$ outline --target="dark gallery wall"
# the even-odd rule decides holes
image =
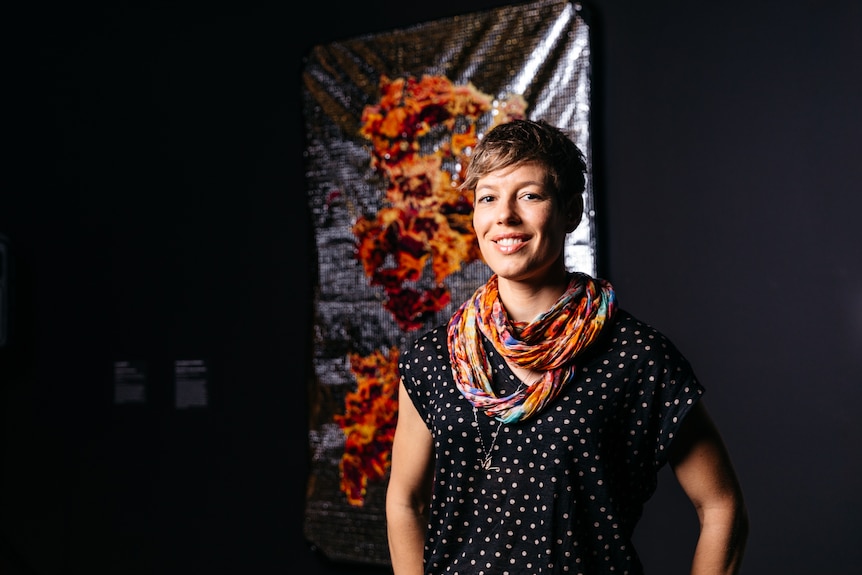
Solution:
[[[333,563],[311,550],[301,533],[307,470],[306,413],[313,262],[302,172],[302,121],[299,99],[301,59],[313,45],[507,4],[493,1],[385,2],[334,2],[292,8],[283,3],[57,3],[3,8],[8,47],[4,61],[4,153],[0,197],[0,224],[12,265],[7,345],[0,347],[0,473],[0,572],[11,575],[224,573],[385,574],[385,568]],[[595,34],[594,122],[601,273],[615,283],[622,305],[667,333],[692,361],[709,392],[706,400],[730,447],[748,502],[753,528],[743,573],[851,573],[862,563],[856,519],[861,515],[862,371],[862,164],[857,157],[862,126],[862,5],[852,0],[727,3],[674,0],[597,0],[589,5]],[[649,573],[683,573],[694,540],[695,516],[665,470],[637,539]],[[173,393],[173,361],[206,361],[206,406],[177,410]],[[114,367],[116,361],[135,361],[146,381],[147,402],[114,405]]]

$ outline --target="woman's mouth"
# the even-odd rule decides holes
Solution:
[[[507,237],[494,240],[493,241],[498,247],[501,252],[506,253],[511,253],[519,249],[524,243],[524,239],[517,237]]]

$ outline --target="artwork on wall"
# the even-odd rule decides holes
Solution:
[[[591,62],[589,23],[581,6],[567,0],[541,0],[424,23],[408,28],[317,46],[306,57],[301,86],[306,130],[305,171],[317,269],[314,296],[312,371],[309,386],[309,448],[311,456],[303,532],[311,545],[333,561],[388,564],[385,528],[384,499],[392,438],[397,417],[398,352],[432,326],[443,322],[487,277],[471,226],[472,195],[458,189],[473,146],[492,126],[518,118],[544,119],[570,133],[592,166],[590,122]],[[596,240],[592,179],[588,173],[583,223],[566,241],[566,267],[595,275]]]

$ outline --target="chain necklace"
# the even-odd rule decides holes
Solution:
[[[474,405],[473,410],[473,416],[483,453],[484,457],[476,459],[480,468],[481,469],[487,471],[499,471],[500,467],[492,466],[492,452],[496,443],[503,421],[498,421],[496,429],[492,433],[492,439],[490,449],[486,449],[479,424],[477,414],[477,410]]]
[[[485,471],[499,471],[500,468],[492,465],[492,453],[496,443],[503,421],[499,419],[495,430],[492,431],[490,448],[486,449],[478,419],[477,413],[477,409],[474,404],[473,409],[473,417],[483,454],[483,457],[477,459],[478,467]],[[520,392],[526,385],[523,381],[519,381],[518,386],[514,393]]]

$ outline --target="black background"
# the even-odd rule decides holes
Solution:
[[[388,1],[307,4],[148,2],[45,3],[3,8],[4,157],[0,193],[0,234],[7,235],[13,267],[10,339],[0,351],[0,390],[3,408],[0,567],[9,574],[266,573],[386,573],[384,568],[330,563],[313,550],[301,533],[307,473],[307,387],[313,262],[302,169],[303,130],[299,96],[302,59],[311,46],[505,4],[488,1],[409,3]],[[592,4],[596,74],[594,81],[595,178],[601,241],[600,272],[615,284],[622,305],[666,332],[689,357],[708,390],[707,401],[730,447],[750,508],[752,533],[743,573],[850,573],[862,563],[857,523],[862,507],[860,492],[862,293],[859,138],[862,133],[862,5],[853,1],[769,0],[736,4],[674,0],[598,0]],[[683,573],[694,541],[695,516],[666,471],[638,533],[639,548],[650,573]],[[202,410],[173,409],[171,362],[200,358],[210,361],[210,407]],[[112,364],[123,358],[147,362],[150,397],[144,405],[113,405]]]

